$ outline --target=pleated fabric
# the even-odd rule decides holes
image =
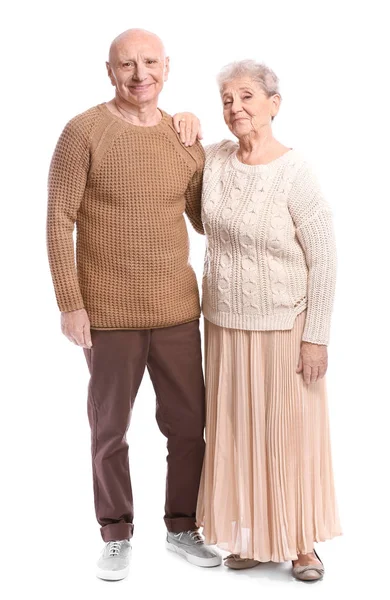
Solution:
[[[296,374],[306,310],[296,318],[292,331],[248,331],[224,328],[205,320],[206,436],[206,451],[197,506],[197,525],[203,528],[206,542],[246,558],[278,562],[296,559],[298,553],[311,553],[314,544],[341,534],[334,489],[332,466],[325,378],[307,386],[301,374]]]

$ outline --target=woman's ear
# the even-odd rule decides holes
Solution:
[[[275,94],[270,98],[271,102],[271,115],[272,119],[278,114],[281,102],[281,97],[279,94]]]

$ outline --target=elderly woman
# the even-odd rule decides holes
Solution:
[[[307,163],[295,150],[285,146],[273,137],[271,123],[278,112],[281,99],[276,75],[264,65],[249,60],[228,65],[220,74],[219,81],[225,122],[239,142],[225,140],[206,149],[202,210],[207,243],[203,284],[203,311],[205,319],[206,401],[207,410],[206,437],[207,444],[197,511],[198,526],[202,526],[206,541],[232,553],[225,560],[226,566],[236,569],[252,567],[262,562],[291,560],[295,577],[302,580],[321,579],[325,570],[313,544],[341,534],[335,498],[331,458],[325,378],[331,314],[335,287],[336,255],[330,210]]]

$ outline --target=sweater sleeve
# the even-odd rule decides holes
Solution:
[[[296,235],[304,252],[308,269],[308,288],[307,313],[302,340],[326,346],[329,342],[331,315],[333,308],[336,278],[336,250],[331,209],[322,194],[317,181],[309,167],[305,164],[299,171],[293,184],[289,198],[289,210],[296,228]]]
[[[204,235],[204,230],[201,217],[201,209],[202,187],[203,173],[205,157],[203,148],[198,141],[196,148],[196,152],[195,156],[196,162],[196,170],[189,184],[185,194],[186,205],[185,212],[195,230],[199,233]]]
[[[77,219],[77,215],[84,193],[87,180],[89,165],[89,149],[87,132],[76,118],[69,122],[61,134],[55,149],[50,168],[48,186],[47,243],[48,258],[58,305],[62,312],[73,311],[84,307],[76,269],[73,236],[74,225]]]

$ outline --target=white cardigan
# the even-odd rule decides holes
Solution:
[[[294,149],[266,165],[245,165],[237,159],[238,144],[228,140],[207,147],[203,186],[202,215],[207,241],[203,281],[202,309],[206,319],[222,327],[249,330],[287,330],[292,328],[297,315],[307,308],[303,340],[318,344],[328,344],[336,276],[336,253],[330,207],[324,199],[315,178],[308,165]]]

